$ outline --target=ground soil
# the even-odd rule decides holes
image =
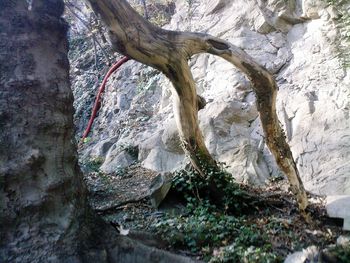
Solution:
[[[267,232],[274,250],[285,256],[297,250],[313,245],[317,247],[324,248],[331,244],[335,244],[338,236],[346,233],[341,229],[342,221],[328,218],[325,209],[325,198],[321,196],[309,195],[310,204],[307,213],[308,220],[298,211],[296,202],[288,189],[288,182],[284,180],[276,181],[263,188],[253,188],[242,185],[242,187],[261,202],[246,215],[247,223],[256,225]],[[85,179],[90,192],[90,202],[93,208],[107,221],[119,228],[128,229],[127,233],[148,244],[174,251],[174,248],[168,247],[166,243],[160,240],[151,233],[146,232],[151,224],[169,212],[169,206],[173,212],[181,213],[184,204],[171,202],[160,209],[152,208],[149,198],[149,189],[152,179],[156,177],[157,173],[134,164],[122,173],[108,175],[96,172],[86,174]],[[283,227],[278,231],[273,231],[265,228],[272,218],[274,222],[281,222]],[[199,258],[202,256],[190,252],[177,250],[176,252]]]

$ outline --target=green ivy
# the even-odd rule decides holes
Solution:
[[[173,179],[172,190],[179,193],[179,195],[183,196],[187,202],[187,207],[195,207],[204,203],[214,204],[224,210],[229,210],[232,212],[239,213],[248,206],[249,199],[247,193],[241,189],[239,185],[235,181],[232,175],[226,171],[223,164],[216,165],[212,165],[204,161],[199,161],[205,176],[199,174],[192,166],[188,168],[176,171]],[[213,193],[213,185],[216,191],[222,195],[222,200],[215,200],[216,197]]]
[[[174,248],[180,248],[204,255],[204,260],[210,262],[282,262],[281,258],[273,252],[272,246],[268,239],[268,237],[257,225],[249,223],[244,216],[237,217],[223,213],[220,209],[208,202],[203,202],[195,207],[187,207],[187,214],[178,216],[169,216],[160,219],[151,226],[152,230],[159,234]]]
[[[333,247],[327,250],[328,254],[331,254],[336,260],[336,262],[350,262],[350,246],[344,246],[338,245]]]

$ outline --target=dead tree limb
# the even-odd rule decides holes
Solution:
[[[173,83],[174,112],[179,132],[185,151],[189,156],[193,165],[201,174],[205,173],[202,163],[210,163],[215,167],[216,163],[207,150],[198,123],[198,112],[196,88],[188,63],[192,55],[202,53],[208,53],[219,56],[236,66],[246,75],[251,82],[257,98],[257,107],[266,138],[267,145],[276,159],[278,165],[288,178],[293,192],[296,196],[300,209],[304,211],[308,204],[307,197],[289,146],[286,141],[283,130],[280,126],[276,112],[277,85],[272,75],[264,68],[258,65],[247,53],[230,43],[206,34],[174,31],[165,30],[155,26],[143,18],[124,0],[89,0],[95,12],[99,14],[108,27],[113,47],[119,52],[135,60],[153,67],[164,73]]]
[[[115,72],[122,65],[130,59],[128,57],[124,57],[119,60],[109,69],[104,78],[98,90],[90,118],[87,127],[84,132],[81,139],[81,142],[84,142],[85,139],[88,135],[91,129],[93,123],[101,104],[101,99],[103,92],[104,92],[107,81],[111,74]]]

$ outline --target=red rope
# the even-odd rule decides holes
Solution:
[[[104,78],[102,83],[99,88],[95,101],[90,119],[89,120],[87,127],[84,132],[82,138],[82,142],[83,142],[85,138],[86,138],[90,131],[95,118],[101,104],[101,97],[105,89],[106,84],[108,79],[112,73],[116,71],[119,67],[129,60],[131,58],[129,58],[125,56],[118,61],[114,64],[112,66],[108,71]]]

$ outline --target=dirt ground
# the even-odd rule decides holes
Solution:
[[[288,189],[288,184],[284,179],[263,188],[252,188],[242,185],[245,190],[262,200],[264,205],[257,205],[255,209],[247,214],[245,219],[247,224],[254,224],[265,231],[269,238],[274,250],[285,256],[295,251],[313,245],[322,248],[335,243],[338,236],[346,233],[341,229],[342,221],[328,218],[325,209],[325,198],[321,196],[309,195],[310,204],[307,211],[309,222],[305,221],[304,217],[298,211],[296,202]],[[84,175],[90,192],[90,202],[92,206],[104,219],[112,224],[127,230],[133,236],[148,244],[173,250],[172,246],[168,248],[166,243],[161,241],[151,233],[147,232],[151,224],[163,217],[170,211],[180,213],[184,206],[180,203],[170,202],[160,209],[152,208],[149,198],[149,187],[153,178],[157,176],[156,172],[143,168],[136,164],[128,168],[121,174],[103,174],[94,172]],[[272,222],[279,222],[280,228],[265,228]],[[187,251],[176,252],[192,256],[196,258],[202,257]]]

